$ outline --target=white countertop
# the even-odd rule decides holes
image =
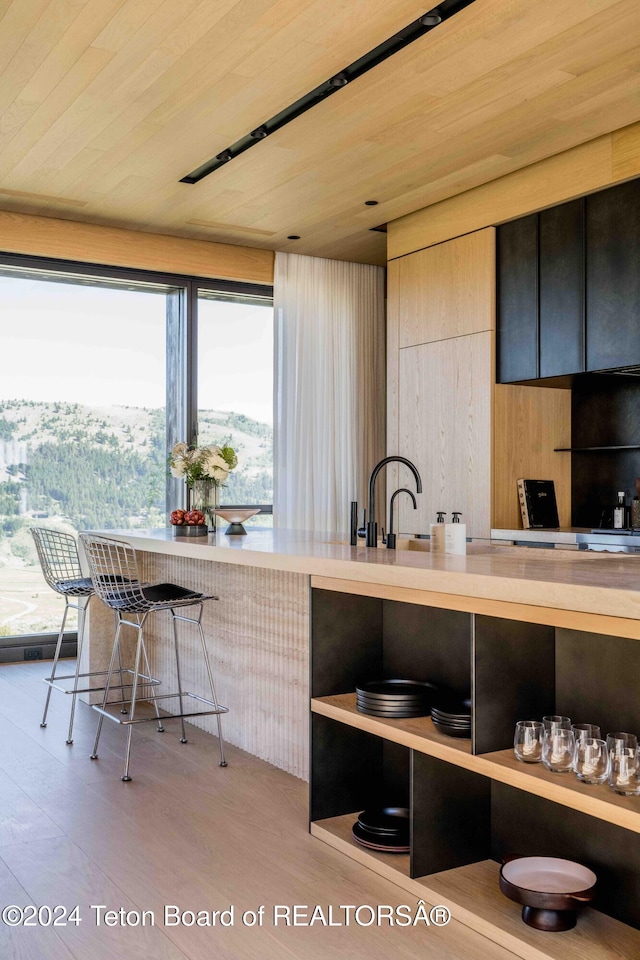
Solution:
[[[472,597],[622,617],[640,620],[640,556],[617,554],[602,555],[564,551],[470,545],[467,556],[433,555],[423,549],[389,551],[384,548],[351,547],[336,535],[286,530],[255,530],[242,537],[228,537],[221,533],[200,538],[174,537],[171,529],[103,531],[103,535],[125,539],[137,549],[175,556],[279,570]]]

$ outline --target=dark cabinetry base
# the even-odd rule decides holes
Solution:
[[[640,955],[640,939],[629,927],[640,928],[640,800],[616,797],[606,788],[579,784],[572,775],[550,775],[539,765],[518,764],[512,753],[514,722],[553,713],[569,714],[578,722],[599,722],[604,734],[615,728],[640,731],[640,704],[632,678],[640,671],[640,644],[632,640],[321,590],[312,591],[312,650],[313,690],[311,804],[312,831],[377,870],[444,891],[467,890],[467,900],[474,901],[473,878],[491,878],[491,898],[497,890],[497,863],[513,854],[564,857],[589,865],[600,879],[595,907],[604,913],[603,930],[616,919],[625,924],[608,935],[632,944],[630,955]],[[427,679],[472,691],[474,736],[472,743],[443,737],[428,720],[382,721],[356,712],[354,691],[363,670],[376,676],[406,675],[407,679]],[[361,809],[384,805],[409,806],[411,827],[411,856],[364,851],[351,838],[351,827]],[[520,907],[502,904],[501,893],[491,906],[499,926],[501,914],[520,918]],[[591,924],[598,928],[597,911],[589,907],[576,935]],[[331,620],[338,609],[344,616],[333,642]],[[488,903],[486,891],[479,890],[479,916]],[[609,957],[605,945],[595,956]]]

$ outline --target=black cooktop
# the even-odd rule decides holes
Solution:
[[[593,534],[612,535],[619,536],[640,536],[640,530],[624,529],[619,529],[594,528],[590,531]]]

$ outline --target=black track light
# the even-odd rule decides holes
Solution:
[[[300,235],[290,235],[286,237],[289,240],[296,240],[300,239]]]
[[[234,159],[261,141],[275,133],[312,108],[318,105],[347,85],[362,77],[376,66],[425,35],[431,30],[471,5],[476,0],[441,0],[437,6],[386,39],[313,89],[285,107],[260,125],[244,135],[226,149],[181,178],[181,182],[191,184],[197,183],[230,160]]]

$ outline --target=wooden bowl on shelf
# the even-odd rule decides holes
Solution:
[[[501,867],[499,880],[500,890],[509,898],[523,906],[522,918],[525,923],[539,930],[558,932],[572,929],[576,924],[578,906],[591,902],[595,894],[596,875],[588,868],[577,862],[554,857],[515,857],[505,861]]]

